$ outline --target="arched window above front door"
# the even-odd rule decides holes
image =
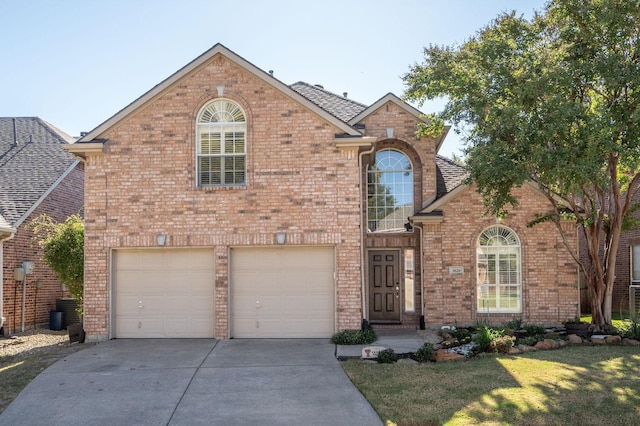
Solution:
[[[411,162],[405,154],[397,150],[391,149],[385,149],[376,153],[374,164],[368,167],[367,176],[367,226],[368,232],[406,232],[408,227],[404,226],[408,223],[408,218],[414,214],[414,191],[413,170]]]

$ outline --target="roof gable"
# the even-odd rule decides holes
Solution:
[[[14,227],[18,226],[27,214],[57,183],[77,163],[70,154],[63,149],[73,138],[41,119],[36,117],[0,118],[0,214],[6,223]]]
[[[92,142],[100,138],[106,132],[115,126],[131,114],[174,85],[213,59],[216,55],[221,55],[276,89],[286,96],[310,110],[336,127],[345,134],[353,136],[361,136],[360,132],[342,120],[338,118],[300,94],[268,73],[262,70],[219,43],[208,50],[128,105],[113,116],[79,139],[78,143]]]

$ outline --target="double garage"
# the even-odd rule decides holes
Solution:
[[[335,314],[335,256],[333,247],[318,247],[232,248],[229,252],[229,310],[230,338],[325,338],[334,334]],[[117,249],[113,251],[112,338],[214,338],[216,316],[215,257],[213,248],[155,248],[151,249]]]

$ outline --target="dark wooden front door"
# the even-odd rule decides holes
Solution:
[[[401,307],[399,271],[399,251],[370,251],[369,256],[369,321],[392,322],[400,322]]]

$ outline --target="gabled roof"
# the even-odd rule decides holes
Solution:
[[[13,228],[17,228],[28,215],[57,184],[61,178],[71,171],[77,163],[69,153],[61,147],[72,142],[73,138],[40,118],[34,117],[0,118],[0,228],[3,222]]]
[[[366,109],[368,107],[363,104],[331,92],[318,85],[311,85],[305,82],[299,81],[289,86],[294,90],[309,100],[323,109],[346,123]]]
[[[218,43],[160,83],[78,140],[74,147],[68,147],[71,152],[82,152],[81,144],[88,143],[105,142],[97,140],[106,132],[134,112],[173,86],[191,73],[195,71],[208,62],[217,55],[221,55],[255,76],[290,98],[318,115],[336,127],[346,135],[355,136],[363,136],[359,131],[342,120],[337,118],[279,80],[254,65],[222,45]]]
[[[437,192],[436,199],[440,198],[446,195],[462,184],[469,175],[468,171],[464,167],[445,157],[438,155],[436,157],[436,180]]]

